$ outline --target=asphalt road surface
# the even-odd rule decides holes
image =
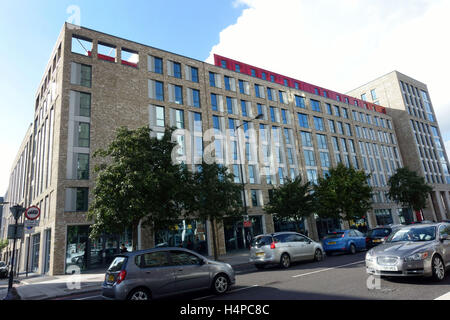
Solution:
[[[248,266],[242,269],[236,270],[236,285],[226,294],[222,296],[214,296],[208,291],[174,297],[173,299],[195,300],[199,301],[206,300],[305,300],[427,300],[433,300],[448,294],[450,290],[450,271],[442,282],[437,283],[425,278],[398,278],[382,279],[371,277],[366,274],[364,262],[365,252],[361,252],[354,255],[343,254],[326,257],[322,262],[305,262],[294,264],[287,270],[283,270],[277,267],[268,267],[263,270],[258,270],[252,266]],[[100,289],[98,292],[72,296],[63,298],[73,300],[102,300]]]

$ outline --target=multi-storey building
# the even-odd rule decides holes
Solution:
[[[369,181],[374,188],[374,206],[365,219],[370,226],[401,221],[402,216],[397,214],[391,220],[388,213],[401,209],[385,197],[387,179],[399,167],[403,165],[392,120],[384,107],[216,55],[214,65],[88,29],[65,24],[59,37],[36,95],[34,121],[29,129],[13,166],[7,201],[13,204],[18,203],[26,207],[37,204],[41,209],[40,224],[18,244],[18,270],[23,271],[28,264],[30,270],[42,273],[58,274],[97,267],[108,263],[122,242],[131,247],[131,236],[128,229],[121,235],[104,235],[98,240],[88,239],[90,221],[85,218],[95,181],[92,169],[97,162],[92,153],[111,142],[119,125],[134,128],[150,126],[158,137],[168,125],[178,128],[176,138],[180,145],[176,158],[195,170],[203,157],[212,154],[217,162],[227,166],[235,175],[235,183],[245,182],[245,197],[248,208],[248,217],[225,220],[217,234],[221,254],[248,247],[249,235],[293,228],[290,224],[282,223],[264,213],[263,206],[268,203],[273,188],[296,176],[314,182],[339,162],[373,173]],[[140,227],[137,248],[144,248],[163,243],[191,248],[205,254],[212,254],[210,221],[180,220],[180,224],[168,230],[151,231]],[[339,227],[335,222],[321,219],[313,215],[298,227],[317,240],[330,229]]]
[[[415,171],[425,178],[426,182],[432,186],[433,190],[428,199],[427,207],[421,212],[416,212],[417,219],[439,221],[450,218],[450,201],[449,197],[450,183],[449,162],[437,121],[426,84],[418,81],[397,71],[393,71],[362,86],[349,92],[353,96],[385,106],[388,115],[392,117],[404,165]]]

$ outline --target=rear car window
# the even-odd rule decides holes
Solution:
[[[330,239],[341,238],[344,234],[344,232],[333,232],[335,233],[330,233],[325,236],[324,239]]]
[[[173,265],[196,265],[200,264],[201,260],[200,258],[192,254],[182,251],[171,251],[170,253],[172,264]]]
[[[252,240],[251,245],[252,247],[256,247],[259,248],[265,245],[270,245],[272,242],[272,237],[268,236],[263,236],[261,237],[257,237]]]
[[[368,237],[384,237],[388,236],[391,232],[391,229],[389,228],[380,228],[378,229],[373,229],[368,232]]]
[[[170,265],[167,253],[166,251],[159,251],[157,252],[152,252],[137,256],[135,262],[138,267],[145,268],[159,267],[168,266]]]
[[[111,264],[108,269],[109,272],[116,272],[121,271],[124,264],[127,260],[127,257],[121,256],[117,257],[116,257]]]

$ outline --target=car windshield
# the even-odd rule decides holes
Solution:
[[[387,242],[411,241],[415,242],[426,241],[430,241],[435,240],[436,227],[432,226],[426,226],[428,227],[414,228],[405,228],[399,229],[395,232],[391,234],[391,235],[387,240]]]
[[[123,256],[120,256],[115,258],[108,269],[109,272],[116,272],[122,270],[123,264],[126,262],[127,258]]]
[[[334,233],[330,233],[325,236],[324,239],[332,239],[339,238],[343,237],[344,233],[345,232],[332,232]]]
[[[379,228],[377,229],[373,229],[369,231],[367,237],[384,237],[388,236],[391,232],[391,229],[389,228]]]
[[[259,248],[265,245],[270,245],[272,242],[272,237],[266,236],[260,236],[262,237],[257,237],[252,240],[251,245],[252,247],[256,247]]]

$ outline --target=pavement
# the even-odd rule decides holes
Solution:
[[[21,300],[41,300],[52,299],[76,294],[80,294],[98,291],[100,288],[105,276],[105,269],[91,270],[87,273],[71,275],[62,275],[52,276],[29,273],[27,278],[24,274],[18,276],[15,280],[13,286]],[[243,250],[235,253],[219,256],[218,261],[229,263],[234,268],[238,268],[249,265],[249,250]],[[8,279],[2,279],[0,282],[0,300],[4,300],[7,294]],[[208,258],[214,260],[213,257],[208,256]]]

